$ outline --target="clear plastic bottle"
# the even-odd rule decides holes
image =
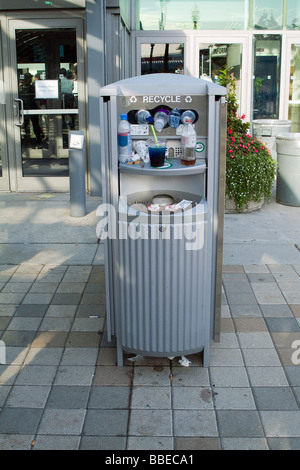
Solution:
[[[163,129],[168,123],[169,111],[166,109],[160,109],[159,111],[155,113],[154,120],[154,127],[156,131],[161,132]]]
[[[194,165],[196,161],[195,149],[196,145],[197,137],[196,132],[191,120],[187,120],[184,126],[181,137],[181,141],[182,149],[183,153],[181,159],[181,163],[184,165]]]
[[[187,110],[183,112],[181,116],[181,121],[184,125],[187,121],[192,121],[192,123],[194,123],[196,119],[196,117],[195,113],[191,110]]]
[[[168,121],[170,126],[174,128],[176,128],[180,125],[181,119],[181,112],[178,108],[174,108],[170,113]]]
[[[120,163],[126,163],[130,159],[132,151],[132,141],[130,131],[130,125],[127,119],[127,114],[121,114],[121,119],[118,126],[118,158]]]
[[[153,118],[149,111],[147,110],[142,109],[138,111],[137,112],[135,115],[136,122],[139,124],[146,124],[153,123]]]

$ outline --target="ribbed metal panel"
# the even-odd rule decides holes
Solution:
[[[203,248],[196,250],[187,250],[187,244],[190,240],[184,236],[176,240],[176,225],[170,224],[167,228],[170,232],[170,237],[164,238],[167,234],[156,232],[157,239],[151,237],[151,230],[159,228],[150,225],[140,224],[140,229],[144,239],[134,239],[130,237],[118,240],[120,304],[121,339],[122,347],[127,350],[146,355],[169,356],[192,353],[203,350],[205,339],[205,320],[207,307],[205,297],[205,253]],[[196,230],[196,224],[203,224],[201,230],[205,227],[207,222],[200,221],[193,224],[186,224],[181,227],[183,234],[190,229]],[[124,226],[119,229],[123,230],[127,231]]]

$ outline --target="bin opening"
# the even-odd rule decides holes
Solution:
[[[167,192],[147,191],[145,192],[135,193],[127,196],[127,203],[129,207],[139,212],[148,214],[152,210],[156,209],[161,212],[170,214],[172,206],[176,212],[175,206],[183,202],[178,209],[184,210],[188,210],[194,207],[201,202],[202,198],[201,196],[181,191],[169,191]]]

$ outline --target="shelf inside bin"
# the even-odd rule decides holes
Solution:
[[[160,168],[151,167],[150,162],[146,163],[141,162],[141,163],[130,164],[128,163],[119,163],[119,168],[121,173],[128,173],[142,175],[160,175],[165,176],[186,175],[191,175],[199,173],[204,173],[206,170],[206,159],[197,159],[195,164],[191,166],[182,165],[179,158],[166,158],[165,161],[165,166]]]

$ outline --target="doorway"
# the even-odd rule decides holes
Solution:
[[[8,157],[9,163],[10,189],[30,191],[38,190],[57,191],[66,191],[69,187],[68,139],[69,131],[84,129],[84,90],[82,32],[82,20],[58,19],[54,20],[37,19],[33,20],[9,20],[10,62],[10,79],[12,94],[11,104],[12,108],[11,120],[7,122],[8,136],[13,136]]]

